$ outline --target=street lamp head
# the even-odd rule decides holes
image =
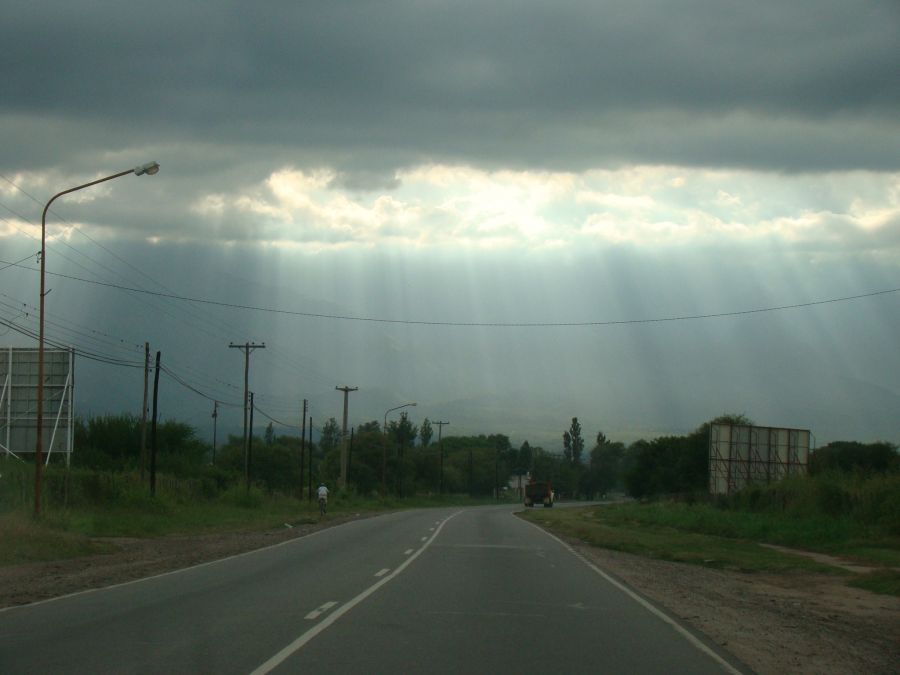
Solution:
[[[134,169],[134,173],[136,176],[147,175],[154,175],[159,172],[160,166],[157,162],[153,161],[139,166]]]

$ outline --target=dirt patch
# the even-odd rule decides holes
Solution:
[[[647,559],[635,555],[595,548],[569,539],[570,544],[589,560],[642,593],[676,617],[704,634],[762,675],[787,673],[824,675],[875,674],[900,674],[900,599],[844,586],[843,577],[806,573],[775,574],[763,573],[750,574],[710,569],[692,565]]]

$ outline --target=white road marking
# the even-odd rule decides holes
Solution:
[[[428,538],[427,536],[423,536],[421,539],[422,542],[426,541]]]
[[[273,549],[297,543],[312,537],[324,534],[335,528],[348,525],[355,521],[344,523],[306,534],[267,546],[173,570],[123,582],[78,591],[21,605],[14,605],[0,608],[0,613],[21,609],[54,602],[74,597],[142,583],[163,577],[181,574],[196,569],[214,565],[239,558],[251,556]]]
[[[420,555],[425,551],[439,534],[443,526],[451,519],[463,511],[458,511],[447,518],[442,522],[427,543],[418,550],[391,573],[385,576],[339,608],[313,627],[304,632],[295,640],[253,671],[250,675],[264,675],[270,672],[281,664],[319,634],[336,622],[339,618],[366,599],[385,584],[400,574]]]
[[[413,549],[407,549],[404,553],[404,555],[409,555],[415,550]]]
[[[533,522],[523,519],[526,522],[553,539],[605,580],[626,594],[646,609],[669,625],[680,634],[696,648],[706,654],[719,664],[729,675],[741,675],[740,671],[736,669],[724,659],[695,636],[662,611],[621,583],[604,572],[573,548],[556,536]]]
[[[429,528],[429,531],[433,532],[435,528],[431,527],[433,528]]]
[[[320,616],[325,613],[330,609],[338,604],[336,601],[331,601],[326,603],[325,603],[315,610],[312,611],[305,616],[305,619],[310,620],[315,620]]]
[[[381,577],[388,573],[391,570],[388,568],[383,568],[373,576],[377,577]]]

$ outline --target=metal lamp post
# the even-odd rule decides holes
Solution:
[[[382,482],[382,496],[386,495],[386,466],[387,444],[387,417],[389,413],[404,408],[417,406],[416,402],[410,402],[387,410],[384,415],[384,421],[382,429],[383,435]]]
[[[140,166],[61,191],[50,198],[43,209],[41,226],[42,230],[41,238],[40,271],[38,377],[36,411],[36,418],[37,434],[35,452],[35,505],[34,510],[35,516],[39,516],[41,509],[41,488],[43,449],[43,401],[45,342],[45,270],[46,248],[46,215],[52,203],[61,196],[132,173],[137,176],[146,175],[154,175],[159,172],[160,165],[156,162],[149,162]]]

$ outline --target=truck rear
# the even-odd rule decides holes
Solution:
[[[532,508],[535,504],[542,503],[544,507],[552,507],[554,502],[554,495],[550,481],[540,482],[534,482],[528,483],[525,487],[525,494],[524,505]]]

